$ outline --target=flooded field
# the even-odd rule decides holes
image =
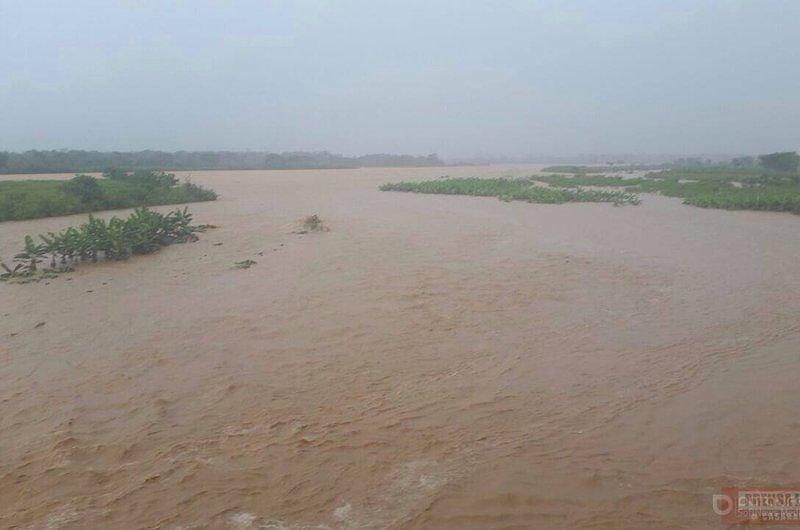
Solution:
[[[643,194],[642,205],[505,203],[493,198],[379,192],[380,183],[440,176],[530,175],[538,166],[358,170],[194,172],[191,180],[220,192],[219,201],[189,205],[197,222],[219,225],[196,241],[122,263],[87,264],[48,283],[0,286],[0,527],[24,529],[134,528],[329,529],[714,528],[720,525],[710,497],[728,485],[799,487],[800,273],[800,217],[789,214],[706,210],[682,205],[678,200]],[[85,215],[0,224],[0,257],[11,258],[25,235],[58,230],[84,219]],[[300,218],[318,213],[331,231],[296,235]],[[234,261],[255,260],[247,270],[233,269]]]

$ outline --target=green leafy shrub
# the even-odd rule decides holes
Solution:
[[[147,170],[139,170],[131,172],[122,171],[118,169],[113,169],[106,171],[103,175],[104,178],[137,184],[149,188],[170,188],[174,186],[178,183],[178,179],[174,174],[161,171]]]
[[[98,202],[103,196],[103,190],[96,178],[88,175],[77,175],[73,178],[64,184],[64,188],[67,193],[75,196],[81,201],[88,204]]]

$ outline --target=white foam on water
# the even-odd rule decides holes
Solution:
[[[230,517],[230,521],[234,528],[238,528],[242,529],[253,528],[253,524],[258,517],[254,514],[246,512],[240,512],[235,514]]]
[[[334,510],[333,517],[338,520],[342,520],[346,519],[352,510],[352,505],[348,503],[348,504],[342,506]]]

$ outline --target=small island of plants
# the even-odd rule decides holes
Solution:
[[[385,184],[379,188],[383,191],[397,191],[418,193],[481,196],[492,196],[504,201],[512,201],[516,200],[537,203],[559,204],[569,202],[608,202],[618,205],[639,203],[639,198],[635,194],[620,190],[597,190],[574,187],[568,188],[559,188],[540,185],[528,178],[485,178],[469,177],[467,178],[444,178],[436,180],[413,182],[404,182]]]
[[[421,193],[486,196],[495,196],[503,200],[520,200],[536,203],[593,202],[611,202],[615,204],[640,204],[639,193],[651,193],[682,199],[684,204],[715,209],[780,211],[800,214],[800,155],[794,152],[781,152],[751,157],[736,158],[727,163],[708,163],[691,159],[658,169],[651,167],[640,175],[620,176],[620,167],[630,170],[643,171],[647,166],[555,166],[545,169],[557,172],[553,174],[538,174],[523,178],[441,178],[437,180],[385,184],[379,188],[384,191],[401,191]]]

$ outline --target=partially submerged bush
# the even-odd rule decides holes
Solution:
[[[305,234],[311,232],[322,232],[329,231],[329,229],[324,223],[322,219],[316,214],[304,217],[301,222],[302,229],[295,233],[301,234]]]

